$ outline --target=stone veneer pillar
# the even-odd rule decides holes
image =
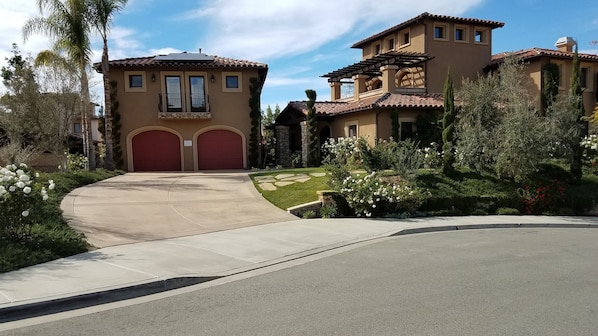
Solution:
[[[379,68],[382,73],[382,88],[384,92],[387,92],[394,93],[396,88],[396,84],[395,80],[396,76],[396,73],[399,68],[397,65],[386,65]]]
[[[302,153],[302,166],[307,168],[309,149],[309,134],[308,130],[307,121],[303,121],[299,124],[301,125],[301,131]]]
[[[282,125],[275,125],[276,149],[276,164],[281,166],[287,168],[291,166],[290,152],[290,140],[289,127]]]

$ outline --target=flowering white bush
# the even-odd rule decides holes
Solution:
[[[0,168],[0,214],[0,237],[10,236],[17,237],[24,235],[35,221],[41,210],[42,202],[48,200],[48,191],[54,189],[55,185],[53,181],[49,180],[46,186],[36,181],[40,174],[34,174],[31,169],[24,164],[17,165],[11,164]]]
[[[416,210],[421,204],[423,193],[419,188],[412,186],[406,182],[397,182],[393,183],[384,181],[377,171],[362,176],[359,174],[346,176],[340,183],[339,191],[346,200],[349,206],[355,211],[356,215],[369,217],[379,215],[383,215],[400,212],[411,212]]]
[[[424,155],[424,167],[427,168],[433,169],[441,167],[442,165],[443,152],[439,149],[439,145],[435,142],[431,142],[430,147],[426,147],[420,150]]]
[[[585,162],[589,167],[594,174],[598,174],[598,135],[593,134],[583,138],[581,142],[581,146],[583,150],[583,157]]]
[[[361,150],[360,151],[359,139],[355,137],[349,137],[345,138],[341,137],[337,139],[329,138],[322,146],[322,154],[325,159],[325,162],[335,161],[342,164],[354,164],[359,163]]]

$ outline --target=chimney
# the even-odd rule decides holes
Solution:
[[[566,52],[572,52],[573,50],[573,46],[575,46],[577,42],[571,37],[565,36],[567,37],[562,37],[557,40],[555,44],[555,46],[559,51]]]

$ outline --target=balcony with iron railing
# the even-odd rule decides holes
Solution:
[[[159,93],[158,110],[159,110],[158,117],[161,119],[169,120],[194,119],[211,119],[211,114],[208,95],[191,94],[185,97],[188,99],[183,99],[183,96],[179,94],[167,94]]]

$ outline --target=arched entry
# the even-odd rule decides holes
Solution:
[[[241,135],[229,130],[219,129],[215,129],[204,132],[198,135],[197,140],[197,151],[198,169],[203,170],[236,169],[244,169],[243,157],[244,149]]]
[[[176,134],[163,130],[148,130],[135,135],[131,140],[133,167],[134,171],[181,171],[181,158],[180,139]]]

